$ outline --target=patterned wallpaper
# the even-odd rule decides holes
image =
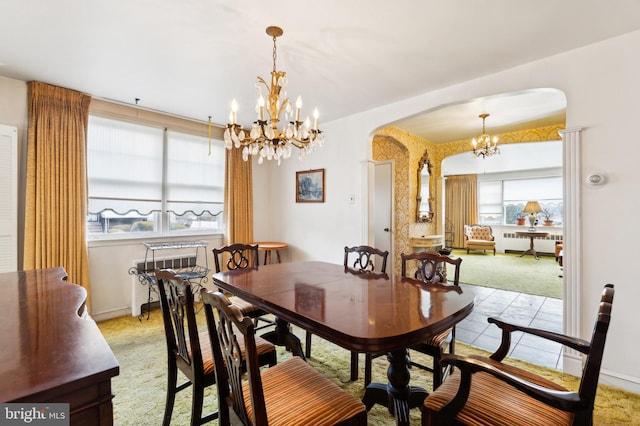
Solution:
[[[469,139],[451,142],[437,145],[392,126],[378,130],[373,139],[372,153],[374,161],[393,160],[395,173],[394,180],[395,187],[394,224],[394,273],[400,273],[401,264],[400,253],[413,251],[408,243],[411,237],[416,236],[437,234],[441,227],[441,219],[439,213],[442,208],[442,198],[436,195],[436,182],[440,181],[442,160],[450,155],[471,151],[471,143]],[[425,149],[428,150],[433,174],[431,181],[430,192],[435,199],[433,207],[436,212],[433,223],[416,223],[416,210],[417,164]],[[499,134],[499,145],[541,141],[561,140],[558,131],[565,128],[565,122],[560,124],[507,133]]]

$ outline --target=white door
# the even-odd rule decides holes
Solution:
[[[372,245],[377,248],[384,251],[386,250],[390,253],[387,264],[387,272],[393,272],[393,250],[393,166],[392,162],[376,162],[374,165],[374,179],[373,226],[373,234],[374,240]]]

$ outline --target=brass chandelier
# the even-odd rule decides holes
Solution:
[[[282,159],[290,158],[293,146],[299,149],[299,159],[303,159],[317,147],[322,146],[324,139],[322,132],[318,129],[318,108],[313,111],[314,122],[312,127],[308,116],[304,121],[300,120],[302,104],[301,96],[297,98],[294,116],[292,107],[286,92],[287,77],[285,72],[276,70],[277,51],[276,46],[276,38],[283,35],[283,31],[280,27],[270,26],[266,28],[266,33],[273,38],[273,68],[269,85],[263,78],[258,76],[255,87],[258,93],[256,107],[257,119],[253,124],[248,136],[237,121],[238,103],[233,99],[229,120],[224,133],[225,148],[230,149],[234,148],[242,148],[242,157],[246,162],[250,156],[258,155],[258,164],[263,164],[264,159],[277,161],[279,166]],[[283,112],[285,119],[283,125],[279,127]],[[264,89],[268,92],[265,98]]]
[[[498,138],[497,136],[492,137],[486,132],[485,127],[485,119],[491,114],[484,113],[479,115],[482,120],[482,134],[477,138],[472,138],[473,154],[477,157],[482,156],[484,160],[484,158],[496,154],[500,154],[500,151],[497,146]]]

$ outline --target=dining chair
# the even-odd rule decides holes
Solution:
[[[428,251],[407,254],[401,253],[401,259],[402,263],[401,270],[402,277],[408,277],[408,274],[420,282],[428,285],[437,284],[459,288],[460,265],[463,259],[459,257],[455,258]],[[419,363],[411,360],[410,365],[433,373],[433,389],[436,389],[450,372],[450,367],[444,368],[440,365],[440,360],[448,347],[448,353],[455,354],[455,326],[454,326],[410,348],[410,349],[433,357],[433,362],[431,366]],[[371,382],[372,360],[383,354],[365,354],[365,386]]]
[[[231,270],[253,268],[259,268],[259,245],[254,245],[238,243],[212,249],[213,253],[216,272],[221,272],[225,270]],[[234,295],[234,304],[240,308],[245,315],[254,319],[257,331],[275,324],[275,321],[265,317],[268,313],[252,304]],[[259,320],[266,324],[259,326]]]
[[[266,425],[270,424],[295,425],[367,425],[367,414],[364,404],[356,397],[346,392],[299,357],[294,356],[270,368],[260,370],[255,349],[255,323],[243,314],[241,309],[222,293],[203,290],[201,293],[215,362],[220,405],[220,424],[225,425],[241,423],[245,425]],[[245,344],[244,356],[238,345],[239,336],[243,337]],[[241,365],[246,365],[246,376],[242,372]]]
[[[173,270],[166,269],[154,271],[160,296],[160,301],[166,341],[168,366],[168,381],[163,425],[168,426],[171,422],[173,408],[176,394],[181,391],[192,386],[192,396],[191,425],[199,425],[209,422],[218,418],[218,411],[202,416],[204,389],[216,383],[215,371],[212,353],[207,331],[199,333],[194,306],[194,300],[190,283]],[[260,365],[276,365],[275,345],[258,338],[256,342]],[[178,370],[188,379],[183,383],[177,385]],[[241,342],[241,348],[245,343]]]
[[[472,424],[501,425],[591,425],[595,398],[607,332],[610,323],[614,289],[613,284],[606,284],[603,290],[596,320],[590,341],[553,332],[508,323],[496,318],[488,318],[489,322],[501,328],[502,338],[499,348],[489,357],[477,355],[468,356],[444,355],[442,363],[456,367],[456,371],[436,390],[425,399],[422,409],[422,425]],[[503,362],[510,348],[511,338],[514,332],[523,333],[559,343],[585,355],[578,391],[571,391],[535,373]]]
[[[386,266],[389,253],[370,246],[362,245],[351,247],[345,246],[343,260],[345,272],[372,274],[377,275],[382,275],[386,273]],[[351,352],[351,359],[350,380],[357,380],[359,367],[359,354],[356,352]],[[311,358],[311,351],[312,333],[306,330],[305,341],[305,357]]]
[[[388,251],[383,251],[373,247],[365,245],[349,247],[344,247],[344,264],[345,270],[352,269],[362,272],[373,272],[386,273],[386,268],[387,260],[389,253]]]

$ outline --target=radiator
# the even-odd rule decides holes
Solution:
[[[530,242],[530,238],[518,236],[513,232],[502,232],[502,243],[505,252],[521,252],[529,249]],[[551,254],[555,253],[555,245],[556,241],[562,241],[562,234],[550,234],[544,238],[535,238],[534,243],[536,251],[540,253]],[[537,229],[542,232],[542,227]]]

